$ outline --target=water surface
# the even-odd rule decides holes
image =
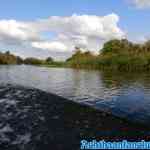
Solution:
[[[128,73],[124,72],[120,73],[105,72],[101,71],[92,71],[71,69],[61,68],[51,68],[31,66],[19,65],[21,66],[13,66],[0,66],[0,83],[4,84],[8,83],[13,84],[36,88],[52,93],[54,93],[69,99],[80,103],[84,103],[92,106],[104,111],[108,111],[116,115],[121,117],[125,117],[131,120],[148,123],[150,122],[150,73]]]

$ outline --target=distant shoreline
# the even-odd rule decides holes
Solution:
[[[86,50],[86,48],[83,52],[83,48],[75,47],[74,53],[67,59],[63,61],[57,61],[55,60],[50,56],[44,59],[40,59],[33,56],[34,57],[28,57],[24,59],[18,56],[16,56],[12,54],[8,51],[4,53],[0,52],[0,64],[7,64],[5,65],[14,64],[19,64],[36,65],[41,66],[39,65],[50,67],[65,67],[79,69],[100,70],[112,71],[129,72],[141,72],[146,71],[144,72],[150,71],[150,41],[146,41],[145,43],[135,43],[131,42],[126,39],[120,39],[122,40],[115,39],[108,41],[104,44],[104,45],[102,49],[96,54],[91,52],[90,50]]]

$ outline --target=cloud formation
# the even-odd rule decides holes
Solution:
[[[150,8],[150,0],[131,0],[132,2],[136,7],[141,9],[146,8]]]
[[[15,43],[27,41],[36,41],[40,39],[40,38],[35,30],[28,26],[28,24],[21,22],[19,22],[15,20],[0,20],[0,41],[8,44],[9,43]]]
[[[96,52],[100,49],[100,45],[105,41],[115,38],[120,38],[124,37],[125,33],[118,27],[119,17],[118,15],[113,13],[102,17],[101,16],[83,15],[74,15],[66,17],[54,16],[48,17],[50,18],[26,22],[13,20],[0,20],[0,41],[5,44],[15,44],[18,46],[25,44],[34,49],[40,50],[46,50],[52,52],[62,53],[71,52],[75,46],[78,46],[85,49],[89,49]],[[48,36],[48,32],[52,36],[50,37]]]
[[[32,47],[38,48],[41,49],[46,49],[51,51],[62,52],[67,51],[67,48],[63,43],[59,42],[47,42],[43,41],[45,42],[32,42]]]

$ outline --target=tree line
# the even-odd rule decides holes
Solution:
[[[108,70],[130,71],[149,70],[150,70],[150,41],[146,41],[145,43],[141,44],[134,43],[127,40],[128,39],[123,39],[119,40],[117,39],[113,39],[115,40],[111,40],[105,43],[102,49],[100,50],[98,55],[95,55],[90,52],[91,51],[83,52],[80,50],[81,49],[77,47],[74,54],[68,59],[67,58],[67,62],[71,67],[78,68],[99,69]]]
[[[112,70],[127,71],[137,71],[142,70],[150,71],[150,41],[146,41],[144,44],[134,43],[125,39],[117,40],[119,39],[114,39],[105,43],[102,49],[100,49],[99,54],[95,55],[89,51],[83,52],[82,51],[79,47],[75,47],[75,53],[69,58],[66,61],[62,62],[55,61],[52,57],[49,57],[45,59],[40,59],[32,57],[27,58],[23,59],[21,57],[13,55],[8,51],[4,53],[0,52],[0,64],[18,64],[37,65],[41,65],[61,67],[83,68],[92,69]]]
[[[0,64],[6,65],[13,64],[26,64],[35,65],[50,64],[53,62],[54,62],[52,58],[50,57],[46,58],[45,60],[32,57],[29,57],[24,59],[19,56],[14,56],[16,55],[12,54],[8,51],[4,52],[0,52]]]

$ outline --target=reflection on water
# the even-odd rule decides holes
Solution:
[[[77,70],[73,69],[53,68],[38,67],[21,65],[22,66],[0,66],[0,83],[6,83],[17,84],[25,86],[38,88],[44,90],[48,92],[52,92],[62,96],[78,102],[87,104],[105,111],[109,111],[118,116],[126,117],[133,120],[137,121],[146,122],[150,122],[150,73],[117,73],[97,71]]]

